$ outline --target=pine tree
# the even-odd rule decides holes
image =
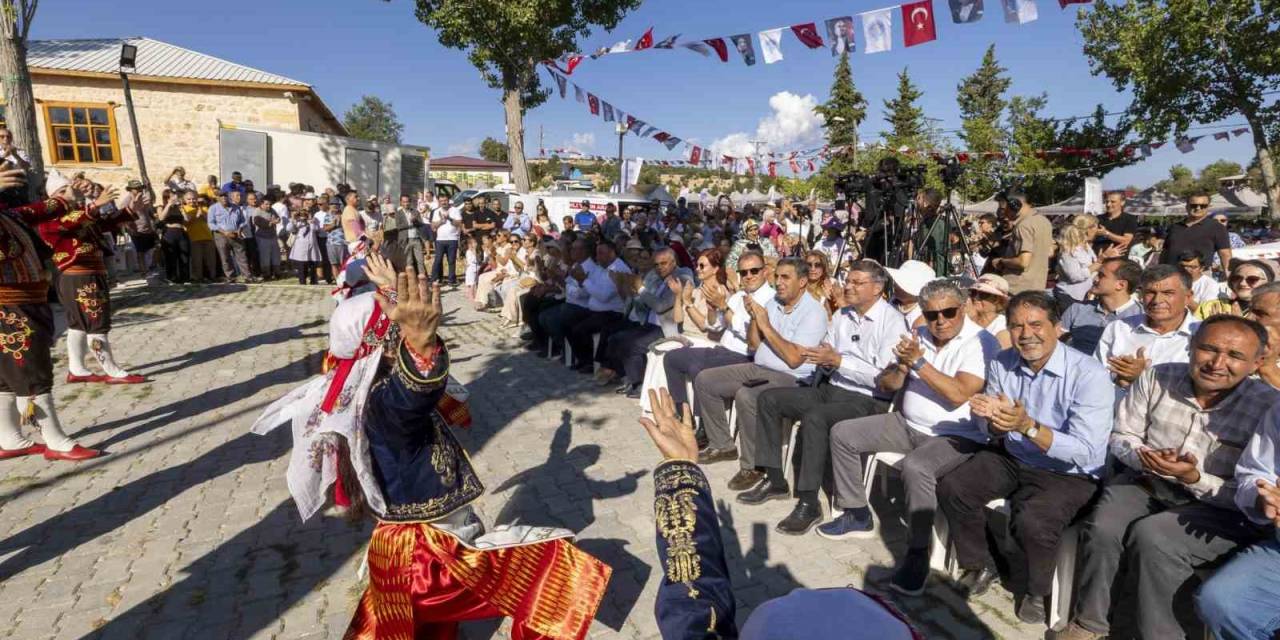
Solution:
[[[832,148],[832,154],[819,174],[817,182],[819,190],[828,195],[833,194],[833,177],[853,171],[857,165],[855,161],[857,157],[856,146],[858,141],[857,128],[866,117],[867,101],[854,85],[848,51],[841,55],[837,65],[829,97],[826,102],[815,107],[814,111],[824,118],[824,127],[828,146]],[[846,151],[838,152],[836,147],[845,147]]]
[[[925,134],[924,111],[916,103],[923,94],[910,79],[907,68],[904,68],[898,76],[898,91],[895,98],[884,101],[885,119],[890,126],[890,130],[885,136],[887,145],[894,150],[903,146],[917,147]]]
[[[1001,128],[1001,117],[1007,105],[1004,95],[1011,85],[1011,81],[1006,72],[996,61],[994,44],[986,52],[980,66],[973,74],[962,79],[957,88],[957,99],[961,114],[962,122],[960,137],[969,152],[978,153],[999,151],[1006,137]],[[966,173],[969,190],[968,196],[972,199],[986,198],[1000,186],[989,174],[992,163],[977,156]]]

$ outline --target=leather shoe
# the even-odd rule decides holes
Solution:
[[[17,449],[0,449],[0,459],[7,459],[21,457],[31,455],[39,455],[45,452],[46,448],[44,444],[34,444],[28,447]]]
[[[957,587],[961,594],[967,598],[979,596],[985,593],[998,578],[997,572],[988,566],[981,569],[965,569],[957,581]]]
[[[719,462],[735,460],[739,457],[736,447],[729,447],[724,449],[713,449],[709,448],[699,454],[698,464],[711,464]]]
[[[96,383],[105,381],[108,376],[95,374],[83,375],[76,375],[69,372],[66,377],[66,383],[70,384],[77,383]]]
[[[131,374],[123,377],[106,377],[104,381],[108,384],[138,384],[148,382],[148,381],[144,376],[137,374]]]
[[[805,534],[822,520],[822,509],[819,503],[807,503],[803,501],[799,501],[788,516],[775,526],[776,531],[784,534],[797,536]]]
[[[1046,612],[1044,604],[1044,598],[1026,593],[1022,598],[1016,609],[1016,614],[1020,621],[1026,624],[1040,625],[1044,625],[1046,621]]]
[[[761,480],[753,487],[737,495],[736,501],[743,504],[752,505],[758,505],[773,500],[784,500],[790,498],[790,490],[787,484],[776,486],[766,478]]]
[[[732,491],[744,491],[756,485],[765,475],[761,472],[753,470],[740,469],[730,480],[727,486]]]
[[[79,461],[94,458],[103,454],[101,450],[86,448],[76,444],[70,451],[58,451],[46,448],[43,453],[45,460],[56,460]]]

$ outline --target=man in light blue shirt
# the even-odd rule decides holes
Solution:
[[[741,450],[737,452],[741,469],[729,484],[730,490],[741,491],[768,480],[756,468],[754,435],[757,428],[757,401],[760,394],[769,389],[795,386],[814,371],[815,365],[805,358],[806,349],[817,347],[826,335],[829,321],[823,304],[807,293],[808,271],[804,262],[796,257],[779,261],[776,270],[776,297],[763,306],[747,296],[745,302],[750,321],[747,338],[749,350],[755,350],[753,362],[703,370],[694,381],[695,403],[709,440],[708,448],[700,455],[700,461],[719,461],[733,459],[734,445],[725,410],[726,403],[733,402],[741,437]]]
[[[523,236],[531,232],[532,228],[532,221],[529,215],[524,212],[524,206],[523,202],[518,201],[513,204],[513,209],[506,219],[503,225],[503,229],[507,230],[518,236]]]
[[[1040,291],[1026,291],[1011,298],[1006,313],[1013,347],[998,354],[987,369],[985,395],[975,395],[969,402],[974,414],[985,420],[994,443],[944,477],[938,491],[939,503],[948,521],[962,573],[958,584],[967,597],[984,593],[996,577],[995,564],[986,540],[986,504],[997,498],[1008,498],[1010,509],[1010,590],[1018,596],[1017,617],[1027,624],[1045,624],[1045,600],[1051,593],[1058,546],[1065,528],[1096,493],[1113,425],[1114,392],[1109,373],[1098,361],[1059,342],[1060,326],[1057,305],[1052,297]]]
[[[207,219],[221,263],[224,278],[242,281],[250,277],[244,240],[249,231],[248,220],[241,202],[241,192],[234,190],[222,194],[217,203],[210,207]]]

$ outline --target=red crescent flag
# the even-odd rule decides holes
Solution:
[[[815,23],[800,24],[791,26],[791,29],[796,37],[810,49],[820,48],[824,46],[824,41],[817,31]]]
[[[599,100],[594,94],[588,93],[588,102],[590,113],[593,115],[599,115],[600,111]]]
[[[633,49],[633,51],[638,51],[650,48],[653,46],[653,27],[650,27],[639,39]]]
[[[777,177],[777,162],[768,162],[768,172],[770,177]]]
[[[816,170],[814,162],[811,159],[807,161],[807,165],[808,171],[812,172]]]
[[[797,174],[800,172],[800,168],[798,162],[792,158],[789,162],[790,168],[793,174]]]
[[[566,59],[564,72],[565,71],[566,75],[571,75],[576,68],[585,57],[581,55],[572,55]]]
[[[702,41],[714,49],[722,62],[728,62],[728,53],[727,46],[723,38],[714,38]]]
[[[937,38],[932,5],[932,0],[923,0],[901,5],[904,28],[904,41],[906,48],[936,40]]]

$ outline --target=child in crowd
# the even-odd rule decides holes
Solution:
[[[466,295],[468,300],[474,301],[475,289],[479,272],[479,263],[476,243],[474,237],[467,236],[465,240],[465,269],[464,280]]]

